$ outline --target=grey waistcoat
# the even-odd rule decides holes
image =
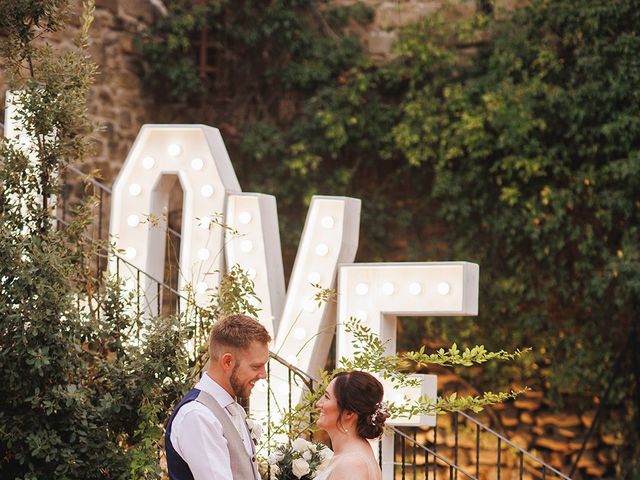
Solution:
[[[231,470],[233,474],[233,480],[256,480],[257,465],[255,461],[255,455],[252,457],[248,455],[243,442],[238,431],[226,412],[214,398],[204,391],[200,391],[196,401],[206,406],[216,417],[222,425],[224,438],[226,439],[230,456]]]

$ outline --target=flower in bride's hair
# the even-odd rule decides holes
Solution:
[[[310,472],[310,467],[308,462],[302,458],[299,458],[292,461],[292,473],[299,479]]]
[[[297,438],[296,440],[292,442],[292,446],[293,450],[299,453],[301,453],[309,449],[309,442],[302,438]]]

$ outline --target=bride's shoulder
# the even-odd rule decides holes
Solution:
[[[335,478],[348,478],[342,475],[348,475],[349,478],[356,479],[362,478],[367,479],[369,478],[370,463],[366,456],[358,453],[351,453],[339,456],[342,457],[335,464],[332,477]]]

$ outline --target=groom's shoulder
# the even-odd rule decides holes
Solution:
[[[213,425],[216,427],[221,427],[220,421],[212,411],[200,402],[194,400],[184,403],[177,413],[175,421],[179,422],[186,427],[194,426],[198,424],[208,424]]]

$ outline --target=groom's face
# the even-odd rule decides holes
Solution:
[[[268,345],[253,341],[247,349],[238,351],[236,355],[236,362],[232,370],[229,382],[234,392],[237,397],[248,398],[255,384],[258,380],[266,378],[266,371],[265,367],[269,357]]]

